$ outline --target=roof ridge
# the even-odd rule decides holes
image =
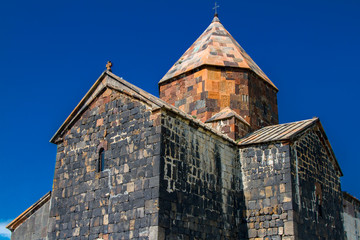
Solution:
[[[79,103],[56,132],[51,139],[50,142],[55,143],[57,138],[70,126],[72,122],[81,112],[86,102],[96,90],[99,85],[106,75],[112,78],[121,84],[122,84],[139,95],[143,98],[153,103],[156,109],[160,108],[164,108],[171,111],[176,114],[194,123],[228,141],[235,144],[237,143],[226,135],[209,126],[197,119],[195,119],[190,115],[177,108],[157,97],[151,94],[132,84],[120,77],[109,71],[104,71],[101,75],[81,100]],[[116,86],[110,86],[107,84],[101,87],[110,87],[116,90]]]
[[[286,123],[267,126],[257,130],[240,139],[238,145],[244,145],[261,143],[274,141],[287,140],[301,131],[309,127],[312,123],[317,122],[320,118],[314,117],[315,118],[292,122]]]
[[[244,118],[231,108],[228,106],[222,109],[218,112],[212,116],[212,117],[205,121],[205,123],[216,121],[218,120],[230,118],[234,116],[236,118],[241,121],[250,126],[250,125]],[[226,111],[230,111],[233,115],[229,115],[221,116],[221,115],[226,113]]]
[[[146,94],[147,95],[151,96],[156,104],[167,109],[199,125],[205,129],[210,131],[219,136],[231,142],[236,144],[236,142],[232,139],[227,136],[227,135],[223,134],[215,129],[206,125],[206,124],[201,121],[197,119],[195,119],[190,115],[178,108],[149,93],[130,83],[122,78],[118,77],[118,76],[111,72],[107,73],[112,77],[114,77],[122,80],[124,84],[130,85],[136,89],[140,90],[139,93],[142,97],[147,98]]]

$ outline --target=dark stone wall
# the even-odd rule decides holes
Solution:
[[[297,239],[315,240],[322,239],[332,239],[341,240],[344,236],[343,223],[341,215],[343,210],[342,205],[342,195],[340,183],[340,177],[338,172],[335,168],[333,160],[331,161],[330,155],[324,144],[325,137],[317,127],[314,128],[305,133],[301,138],[295,141],[291,149],[292,154],[292,167],[294,210],[297,214],[295,215]]]
[[[347,240],[356,239],[356,240],[360,239],[360,201],[356,198],[345,192],[343,192],[343,215],[344,225],[345,239]]]
[[[46,203],[34,213],[24,222],[13,231],[11,235],[11,240],[43,240],[47,239],[47,229],[49,217],[50,201]]]
[[[275,89],[262,79],[255,74],[250,72],[248,77],[249,87],[249,96],[250,102],[249,106],[250,118],[250,124],[254,130],[267,126],[277,124],[279,123],[278,116],[277,93]]]
[[[338,172],[335,168],[334,164],[331,160],[330,155],[324,144],[324,137],[319,129],[315,127],[303,135],[299,140],[295,141],[292,147],[292,165],[294,208],[296,213],[295,218],[297,230],[297,235],[298,239],[304,239],[308,240],[317,239],[343,239],[344,235],[343,224],[341,214],[343,210],[342,205],[342,194],[340,184],[340,177]]]
[[[294,227],[292,205],[291,173],[290,164],[290,150],[289,145],[285,145],[280,143],[274,144],[266,144],[243,147],[239,148],[239,157],[242,165],[243,187],[245,197],[246,209],[244,215],[246,219],[249,239],[253,240],[258,239],[270,239],[274,240],[287,239],[287,240],[294,239]]]
[[[207,131],[193,123],[168,113],[162,115],[162,139],[161,158],[159,227],[161,227],[165,235],[165,239],[245,239],[247,235],[246,228],[241,228],[244,205],[241,180],[240,164],[237,155],[236,146]]]
[[[63,137],[63,142],[58,143],[56,165],[53,188],[49,230],[49,239],[96,239],[100,237],[106,239],[146,239],[157,236],[160,151],[160,137],[159,114],[152,113],[150,107],[139,101],[111,89],[106,89],[88,108]],[[105,149],[105,170],[101,172],[96,172],[101,147]]]

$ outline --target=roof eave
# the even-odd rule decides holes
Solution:
[[[323,135],[324,139],[324,144],[326,144],[327,149],[329,149],[330,156],[333,160],[334,158],[335,167],[337,168],[340,177],[344,175],[337,160],[335,154],[327,137],[319,118],[315,117],[314,116],[314,121],[307,125],[302,129],[299,130],[295,132],[291,135],[287,137],[269,140],[255,142],[245,143],[238,143],[239,147],[244,148],[242,147],[247,147],[251,145],[267,144],[272,143],[280,142],[287,143],[295,142],[304,132],[313,127],[316,125],[318,125],[322,135]]]
[[[339,171],[340,175],[340,177],[344,176],[340,166],[338,162],[332,147],[323,127],[320,121],[320,119],[318,122],[320,129],[322,133],[325,138],[325,143],[327,144],[330,151],[330,153],[335,161],[335,163]]]
[[[116,86],[112,86],[108,81],[105,81],[102,88],[100,85],[105,78],[105,77],[109,77],[118,83],[114,85],[122,86],[134,92],[133,93],[138,96],[132,96],[137,97],[142,100],[148,103],[153,107],[159,107],[164,104],[161,100],[152,95],[133,85],[109,71],[104,71],[101,75],[86,94],[60,127],[51,139],[50,142],[55,144],[63,139],[59,138],[64,132],[72,123],[83,111],[87,107],[88,101],[92,101],[94,98],[93,94],[97,94],[102,91],[102,89],[108,87],[111,88],[116,89],[120,91]]]
[[[50,140],[50,142],[56,144],[57,140],[57,138],[61,135],[68,125],[73,119],[86,101],[92,94],[96,89],[101,82],[108,73],[108,71],[104,71],[92,86],[90,89],[80,101],[78,104],[56,132]]]
[[[252,126],[244,119],[239,115],[238,114],[234,114],[230,116],[226,116],[213,119],[211,118],[205,121],[205,123],[210,123],[222,120],[225,120],[230,119],[234,117],[235,118],[246,125],[250,127]]]
[[[272,81],[268,78],[268,80],[265,79],[249,67],[244,68],[244,67],[227,66],[217,65],[205,63],[198,66],[193,66],[195,67],[191,68],[184,72],[180,73],[177,74],[170,77],[166,77],[167,73],[158,83],[158,85],[161,85],[167,82],[177,78],[182,75],[187,75],[193,71],[197,69],[201,69],[207,66],[214,67],[234,68],[250,71],[260,78],[267,84],[278,92],[279,90]]]
[[[13,232],[16,228],[20,225],[29,217],[40,208],[47,202],[50,200],[51,196],[51,191],[50,191],[42,197],[35,203],[17,217],[6,226],[6,228]]]

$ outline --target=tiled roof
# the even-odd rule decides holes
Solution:
[[[212,22],[204,32],[171,68],[160,81],[159,84],[169,79],[194,69],[203,65],[226,66],[233,67],[246,68],[251,70],[275,88],[278,89],[276,87],[265,74],[236,41],[220,22],[216,16]]]
[[[218,113],[214,115],[209,119],[206,122],[206,123],[216,121],[223,119],[225,119],[233,117],[233,116],[239,120],[250,126],[248,122],[238,114],[230,108],[228,107],[227,107],[223,109]]]
[[[252,133],[241,139],[238,144],[240,145],[244,145],[260,143],[275,141],[287,140],[293,137],[298,133],[309,127],[311,125],[320,120],[315,117],[314,118],[306,120],[301,121],[282,124],[269,126],[260,129]]]

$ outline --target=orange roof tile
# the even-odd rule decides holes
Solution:
[[[194,69],[203,65],[224,66],[243,68],[250,69],[260,77],[277,89],[275,85],[270,80],[266,75],[257,65],[236,41],[220,22],[219,18],[215,16],[212,22],[204,32],[171,68],[160,81],[159,84],[179,75]]]

